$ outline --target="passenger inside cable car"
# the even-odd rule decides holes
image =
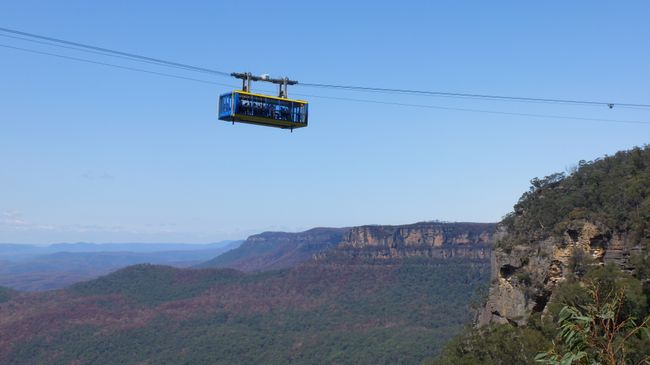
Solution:
[[[232,122],[241,122],[282,128],[293,129],[307,126],[307,111],[308,103],[303,101],[258,94],[254,94],[238,90],[225,94],[220,97],[219,110],[219,119]]]

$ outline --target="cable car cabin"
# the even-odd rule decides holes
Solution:
[[[251,93],[239,90],[234,91],[220,96],[219,105],[219,119],[224,121],[246,123],[288,129],[306,127],[308,119],[308,103],[304,101]]]

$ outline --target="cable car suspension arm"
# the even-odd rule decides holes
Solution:
[[[249,72],[241,73],[237,73],[235,72],[230,75],[242,81],[242,90],[246,92],[251,92],[251,81],[259,81],[268,82],[279,85],[279,92],[278,96],[282,98],[288,98],[288,86],[298,84],[298,81],[292,80],[286,77],[282,78],[271,78],[267,75],[256,76]]]

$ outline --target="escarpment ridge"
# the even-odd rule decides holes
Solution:
[[[503,323],[525,324],[533,313],[545,313],[558,285],[570,278],[579,280],[589,266],[613,264],[622,271],[642,278],[650,263],[648,259],[650,240],[650,147],[625,151],[590,162],[581,161],[571,174],[554,174],[541,179],[532,180],[530,190],[523,195],[510,214],[497,226],[496,245],[493,252],[491,282],[488,299],[478,324]]]
[[[414,224],[395,226],[362,226],[352,228],[345,233],[341,242],[335,248],[316,254],[316,259],[325,261],[340,260],[358,260],[378,262],[387,261],[393,259],[418,258],[434,258],[439,259],[452,258],[489,259],[492,246],[495,224],[490,223],[436,222],[422,222]]]
[[[494,223],[474,223],[434,221],[403,225],[370,225],[348,228],[316,228],[299,233],[277,232],[266,232],[251,236],[238,248],[221,255],[198,266],[202,268],[217,267],[226,267],[251,272],[287,268],[314,260],[321,263],[353,260],[378,263],[385,263],[392,259],[421,258],[466,258],[489,260],[495,227]]]

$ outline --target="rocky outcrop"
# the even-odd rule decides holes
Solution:
[[[487,303],[479,317],[479,325],[486,325],[492,323],[510,323],[523,326],[533,312],[544,312],[555,287],[570,275],[579,275],[585,265],[601,265],[612,262],[624,271],[633,271],[629,256],[640,249],[637,243],[629,241],[625,233],[615,231],[601,224],[582,220],[578,220],[571,223],[562,236],[552,237],[525,245],[517,245],[508,249],[497,247],[493,252],[491,282]],[[499,237],[505,237],[508,233],[501,230]]]
[[[314,254],[335,246],[341,241],[344,233],[349,230],[346,228],[316,228],[296,233],[282,232],[266,232],[251,236],[238,248],[223,254],[199,266],[203,268],[219,267],[224,268],[232,268],[244,271],[259,271],[291,267],[311,259]]]
[[[548,309],[547,303],[552,302],[554,290],[558,285],[569,278],[575,278],[579,283],[593,265],[613,264],[624,272],[630,272],[642,281],[650,281],[646,275],[650,246],[650,160],[650,146],[635,148],[591,161],[580,161],[570,174],[557,173],[541,178],[534,178],[528,191],[524,193],[499,225],[499,234],[493,254],[492,281],[487,304],[480,317],[479,325],[510,322],[519,325],[525,324],[532,313],[545,313]],[[635,270],[633,263],[643,266],[643,270]]]
[[[491,254],[495,224],[485,223],[459,223],[423,222],[409,225],[391,226],[372,225],[350,228],[317,228],[298,233],[276,232],[267,232],[251,236],[238,248],[221,255],[199,266],[203,268],[217,267],[238,269],[244,271],[259,271],[292,267],[313,259],[315,263],[348,263],[352,260],[361,260],[368,262],[384,263],[391,259],[416,258],[464,258],[488,261]]]
[[[485,223],[457,223],[424,222],[409,225],[397,226],[364,226],[352,228],[345,234],[342,241],[335,248],[315,255],[317,260],[357,260],[372,261],[408,258],[449,258],[458,257],[485,260],[489,259],[493,242],[494,224]]]

